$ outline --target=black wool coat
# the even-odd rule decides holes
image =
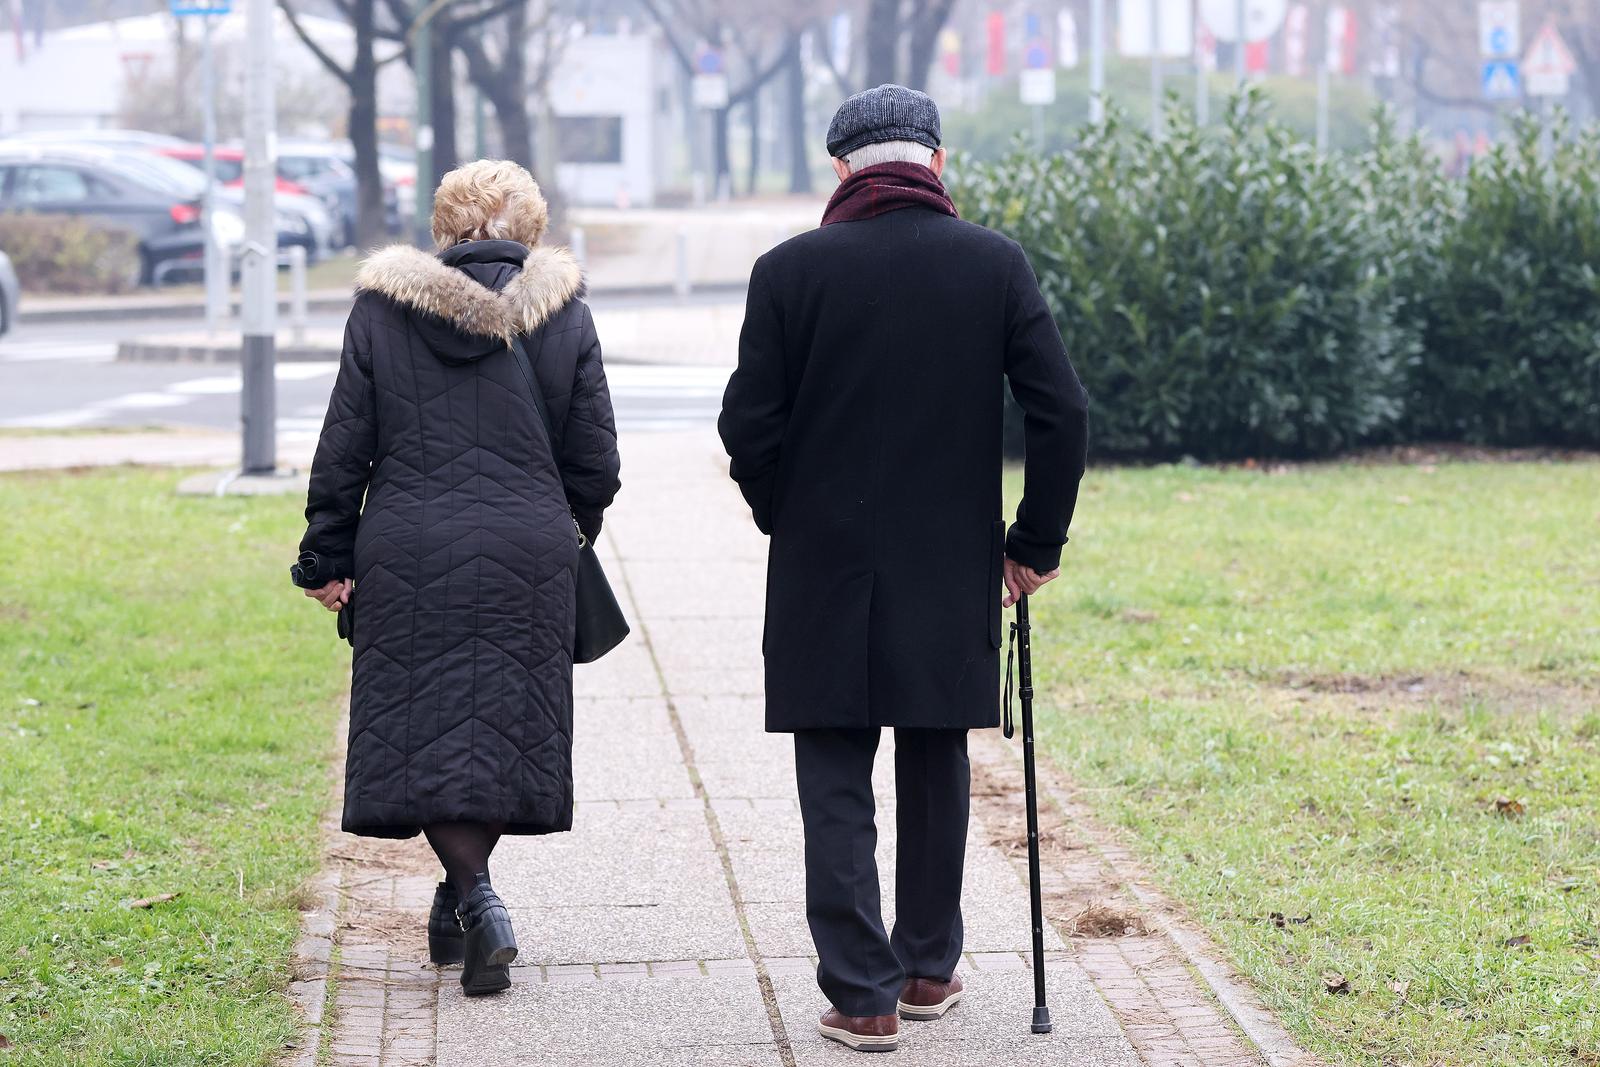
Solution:
[[[312,553],[307,586],[353,576],[354,660],[343,829],[381,837],[411,837],[425,824],[446,821],[503,822],[509,834],[563,831],[571,827],[572,659],[577,523],[593,538],[620,484],[614,422],[593,319],[580,297],[580,270],[565,249],[532,249],[505,240],[460,244],[437,258],[409,248],[385,248],[363,265],[329,409],[312,467],[302,554]],[[556,439],[550,440],[507,339],[520,334],[549,408]]]
[[[836,223],[791,239],[759,258],[752,272],[736,370],[727,387],[719,428],[736,479],[760,529],[770,535],[765,636],[766,726],[770,732],[829,727],[983,728],[997,725],[1003,553],[1042,572],[1057,567],[1085,464],[1087,399],[1021,248],[1004,236],[927,208],[907,207],[864,220]],[[1026,414],[1025,488],[1016,523],[1006,532],[1001,501],[1003,393],[1007,381]]]

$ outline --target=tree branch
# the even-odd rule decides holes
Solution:
[[[284,11],[286,18],[297,37],[328,71],[336,76],[353,92],[355,87],[353,72],[338,64],[314,39],[303,27],[288,0],[279,0],[279,6]]]

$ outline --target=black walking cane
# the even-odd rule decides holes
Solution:
[[[1027,595],[1021,595],[1016,601],[1016,620],[1011,626],[1011,642],[1016,654],[1019,683],[1017,689],[1022,709],[1025,798],[1028,836],[1029,883],[1032,925],[1032,955],[1035,999],[1031,1029],[1036,1034],[1050,1033],[1053,1027],[1046,1002],[1043,941],[1043,914],[1040,881],[1040,858],[1032,704],[1031,635]],[[1011,684],[1012,650],[1008,650],[1006,686],[1004,735],[1010,739],[1014,734],[1014,725],[1011,719]]]

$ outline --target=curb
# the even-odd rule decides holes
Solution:
[[[205,312],[203,300],[196,298],[154,299],[126,302],[110,301],[29,308],[25,301],[15,318],[18,325],[44,325],[74,322],[96,322],[142,320],[201,320]],[[631,285],[594,285],[589,288],[587,296],[611,299],[670,297],[677,295],[676,287],[668,282]],[[306,307],[311,314],[338,314],[348,312],[352,302],[352,295],[346,290],[324,290],[309,294]],[[698,283],[691,288],[689,295],[739,295],[747,290],[747,279]],[[291,311],[288,297],[279,297],[278,314],[287,316]],[[237,317],[240,311],[239,303],[235,301],[230,304],[230,316]]]
[[[189,339],[136,338],[119,342],[115,358],[118,363],[157,363],[240,364],[242,342],[237,334],[224,334],[214,338],[199,336]],[[340,360],[342,346],[336,339],[322,342],[278,342],[274,347],[274,360],[278,362],[324,362]]]

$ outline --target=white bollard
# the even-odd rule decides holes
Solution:
[[[586,268],[587,264],[586,235],[582,227],[573,225],[570,232],[570,251],[581,268]]]
[[[674,287],[675,294],[681,299],[688,296],[692,289],[689,275],[688,230],[686,226],[679,226],[676,232],[675,242],[676,248],[676,273]]]
[[[307,277],[307,259],[305,247],[295,244],[287,249],[290,277],[290,317],[293,343],[300,346],[304,343],[308,320]]]

